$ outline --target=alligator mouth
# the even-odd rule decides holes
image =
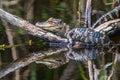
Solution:
[[[53,24],[46,22],[37,22],[35,25],[39,27],[48,27],[55,26]]]
[[[59,25],[52,22],[37,22],[35,25],[41,28],[48,30],[54,30],[61,29],[60,24]]]

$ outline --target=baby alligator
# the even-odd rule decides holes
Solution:
[[[81,44],[89,44],[98,45],[102,45],[112,43],[112,42],[109,38],[107,34],[108,33],[101,29],[99,31],[95,29],[100,27],[98,26],[108,21],[119,18],[120,16],[120,6],[118,7],[117,7],[111,11],[107,13],[98,19],[94,25],[93,24],[92,28],[74,28],[70,30],[68,24],[67,26],[64,22],[63,23],[61,19],[49,18],[47,21],[43,22],[38,22],[37,21],[36,26],[41,27],[48,30],[53,29],[51,28],[55,29],[57,28],[58,29],[62,29],[69,42],[68,46],[69,48],[74,46],[77,42]],[[49,26],[50,28],[48,28]]]

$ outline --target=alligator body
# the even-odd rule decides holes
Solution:
[[[88,44],[100,45],[105,44],[111,42],[109,38],[109,37],[102,33],[97,32],[93,29],[87,28],[76,28],[71,30],[67,33],[67,37],[69,41],[69,46],[68,44],[69,47],[74,46],[76,42],[80,42]]]
[[[114,24],[114,26],[105,26],[107,27],[103,26],[99,26],[102,24],[104,24],[104,23],[114,19],[120,18],[120,6],[117,7],[111,11],[105,14],[96,21],[94,25],[93,23],[92,29],[90,28],[76,28],[71,30],[67,33],[67,37],[69,41],[69,45],[72,46],[74,45],[76,41],[80,41],[79,42],[91,44],[91,43],[96,45],[97,44],[101,44],[101,45],[105,44],[112,43],[112,42],[109,38],[107,34],[111,31],[111,32],[115,30],[117,28]]]
[[[93,24],[92,28],[77,28],[69,29],[69,26],[67,25],[63,22],[62,21],[61,19],[50,18],[46,21],[41,23],[41,22],[36,23],[36,26],[43,27],[44,29],[49,26],[52,27],[59,29],[62,29],[65,34],[67,38],[69,43],[68,46],[70,48],[76,44],[76,42],[88,44],[92,44],[96,45],[97,44],[102,45],[110,43],[112,43],[112,42],[109,38],[107,34],[109,31],[114,30],[115,30],[116,27],[112,26],[112,27],[107,25],[106,27],[102,26],[101,25],[107,22],[115,19],[120,18],[120,6],[117,7],[111,11],[105,14],[97,20],[95,24]]]

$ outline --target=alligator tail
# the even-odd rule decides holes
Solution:
[[[100,25],[108,21],[115,19],[120,18],[120,6],[119,6],[114,9],[105,14],[101,17],[93,24],[93,28],[96,28]]]

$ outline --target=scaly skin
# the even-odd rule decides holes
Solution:
[[[119,6],[115,8],[102,16],[94,23],[93,28],[96,28],[100,25],[108,21],[115,19],[120,18],[120,6]]]
[[[110,42],[109,38],[107,37],[109,36],[107,36],[103,33],[96,32],[94,29],[86,28],[76,28],[69,30],[69,26],[67,25],[63,22],[62,23],[60,19],[50,18],[46,21],[44,22],[38,22],[37,21],[36,26],[41,27],[44,29],[50,30],[50,32],[54,27],[54,29],[57,28],[58,30],[58,28],[63,30],[64,31],[67,38],[69,42],[68,47],[70,48],[77,42],[79,42],[83,44],[85,43],[86,44],[91,44],[95,45],[98,44],[96,45],[100,44],[98,45],[104,44]],[[48,28],[49,26],[50,28]],[[51,27],[52,29],[50,29]]]
[[[115,19],[120,18],[120,6],[117,7],[111,11],[105,14],[97,20],[95,24],[93,25],[92,29],[88,28],[75,28],[70,30],[68,24],[67,26],[64,22],[63,23],[61,19],[50,18],[46,21],[41,23],[41,22],[36,23],[36,26],[43,27],[45,29],[49,30],[56,29],[60,29],[64,30],[66,36],[69,42],[68,48],[69,47],[70,48],[77,42],[84,44],[84,43],[87,44],[99,45],[103,45],[106,44],[111,43],[111,41],[104,31],[105,30],[101,30],[101,32],[97,31],[95,31],[95,27],[96,28],[100,27],[98,26],[108,21]],[[45,27],[49,27],[48,29]],[[112,28],[113,30],[115,29],[113,28]]]
[[[88,44],[99,45],[103,45],[107,43],[110,43],[111,42],[108,36],[107,36],[103,33],[101,33],[97,32],[92,29],[88,28],[76,28],[71,30],[67,33],[67,37],[69,41],[69,43],[68,47],[70,47],[75,46],[73,45],[77,42],[81,42],[81,44]]]

